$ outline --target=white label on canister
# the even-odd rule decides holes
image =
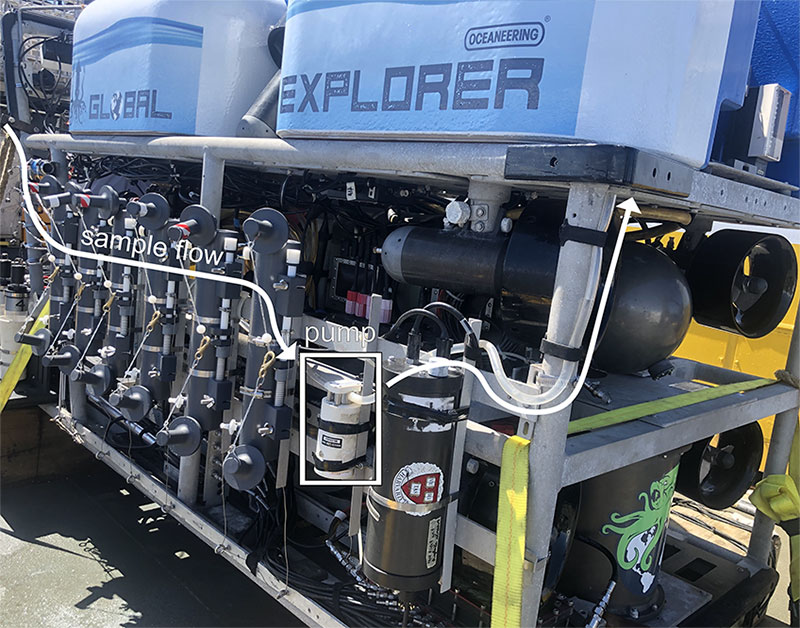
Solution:
[[[430,569],[435,567],[438,559],[440,533],[442,517],[436,517],[429,522],[426,549],[426,567]]]
[[[342,439],[329,436],[326,434],[321,434],[321,443],[327,447],[338,448],[340,449],[342,446]]]

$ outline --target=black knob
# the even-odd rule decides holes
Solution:
[[[18,342],[31,346],[33,354],[38,357],[42,357],[49,347],[52,337],[51,333],[48,329],[43,328],[32,334],[26,333],[18,335]]]
[[[187,416],[183,416],[172,420],[169,426],[159,431],[156,436],[156,442],[160,447],[168,446],[175,455],[182,456],[187,456],[193,454],[198,448],[202,439],[202,429],[199,424],[194,418]]]
[[[198,225],[197,221],[193,219],[190,219],[174,225],[168,228],[167,234],[171,241],[177,242],[188,237]]]
[[[70,379],[73,381],[77,381],[89,384],[97,384],[102,383],[103,378],[101,374],[93,371],[86,371],[75,369],[70,375]]]
[[[130,421],[137,422],[145,417],[151,409],[151,398],[150,391],[142,385],[136,385],[126,390],[122,393],[115,392],[108,398],[111,405],[119,408],[124,417]]]
[[[224,479],[229,485],[238,490],[249,490],[253,488],[263,479],[266,468],[264,457],[258,449],[249,445],[239,445],[224,459],[222,467]]]

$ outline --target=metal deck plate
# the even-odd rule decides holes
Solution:
[[[657,617],[644,624],[650,626],[677,626],[699,608],[711,600],[713,595],[685,581],[662,571],[659,581],[664,590],[665,598],[665,604]]]

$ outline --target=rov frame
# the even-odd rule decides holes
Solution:
[[[31,135],[26,143],[30,149],[50,150],[52,161],[65,165],[67,153],[131,156],[203,162],[201,203],[219,217],[225,163],[238,164],[281,173],[306,171],[350,173],[443,186],[484,201],[483,226],[473,230],[491,230],[500,219],[498,199],[508,187],[565,198],[569,225],[597,230],[606,230],[617,202],[632,196],[639,203],[696,214],[694,219],[800,229],[800,200],[789,196],[792,187],[718,165],[706,172],[628,147],[591,144],[534,144],[294,140],[203,137],[81,139],[65,135]],[[530,439],[527,542],[528,564],[523,576],[523,615],[530,626],[536,624],[557,494],[561,488],[775,414],[775,421],[764,474],[785,473],[800,406],[800,391],[780,382],[761,388],[657,414],[593,432],[567,437],[571,408],[535,420],[520,420],[519,434]],[[56,419],[84,446],[219,552],[309,625],[342,625],[340,621],[317,604],[279,582],[261,565],[254,576],[244,564],[246,551],[221,533],[214,523],[178,500],[173,492],[63,412]],[[547,336],[553,343],[568,344],[576,311],[589,279],[589,245],[569,241],[560,251]],[[612,375],[603,382],[622,406],[678,394],[673,383],[696,379],[718,384],[748,381],[752,376],[686,360],[677,360],[673,376],[654,382]],[[445,537],[445,564],[441,586],[449,589],[454,544],[490,563],[494,562],[495,534],[463,516],[449,516]],[[742,558],[705,543],[722,561],[734,562],[753,579],[763,577],[771,547],[773,521],[757,512],[747,555]],[[463,428],[463,451],[456,451],[457,469],[464,453],[499,466],[506,436],[471,420]],[[307,497],[298,505],[303,518],[326,530],[332,515]],[[800,374],[800,320],[795,323],[786,369],[796,376]],[[472,403],[485,415],[495,410],[478,385],[471,388]],[[668,620],[673,625],[699,612],[708,600],[695,598],[697,603]],[[401,347],[377,338],[367,350],[392,355]],[[544,374],[557,374],[562,364],[560,358],[545,356]],[[364,350],[362,343],[334,342],[328,348],[340,351]],[[304,316],[303,325],[323,330],[336,324]],[[671,584],[691,598],[691,586],[674,579]],[[297,454],[299,435],[293,431],[290,447]],[[353,487],[353,503],[361,501],[360,487]],[[59,412],[52,406],[44,407],[52,414]],[[328,330],[319,337],[335,337]]]

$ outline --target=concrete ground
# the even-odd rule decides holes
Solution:
[[[91,475],[60,476],[47,481],[13,485],[2,489],[0,508],[0,623],[4,626],[298,626],[299,621],[231,565],[139,493],[126,487],[125,481],[99,463]]]
[[[790,626],[789,597],[788,591],[790,575],[790,550],[789,537],[783,529],[776,527],[775,532],[780,538],[781,547],[777,567],[780,577],[776,590],[769,602],[765,619],[761,622],[761,626]]]

